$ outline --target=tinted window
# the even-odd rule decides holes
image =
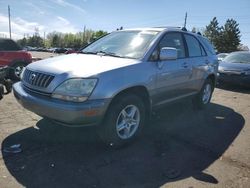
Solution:
[[[212,55],[215,55],[216,53],[213,46],[209,41],[208,39],[199,35],[197,36],[202,44],[205,48],[206,52]]]
[[[14,41],[7,39],[0,39],[0,51],[14,51],[21,50],[21,49]]]
[[[196,38],[190,35],[185,35],[185,37],[187,44],[189,53],[189,57],[196,57],[203,56],[202,51],[202,46],[201,48],[200,44]]]
[[[179,33],[167,33],[162,40],[161,40],[159,45],[160,49],[164,47],[172,47],[177,49],[178,57],[179,58],[183,58],[187,55],[185,55],[185,50],[182,38],[182,35]]]

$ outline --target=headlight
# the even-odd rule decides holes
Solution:
[[[97,82],[97,79],[86,79],[76,78],[74,79],[70,79],[65,81],[60,85],[56,88],[52,95],[53,98],[70,101],[77,102],[82,102],[86,100],[93,90]]]

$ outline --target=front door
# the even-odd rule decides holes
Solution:
[[[160,105],[175,99],[180,98],[188,94],[189,86],[190,82],[189,82],[192,71],[192,67],[189,63],[187,58],[184,44],[182,34],[177,32],[172,33],[167,33],[160,42],[159,45],[158,50],[164,47],[172,47],[177,49],[178,56],[176,60],[172,60],[160,61],[160,59],[157,63],[158,67],[157,74],[157,83],[156,81],[157,95],[156,104]]]

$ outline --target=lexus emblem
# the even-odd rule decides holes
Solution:
[[[34,73],[30,75],[29,79],[30,81],[34,81],[36,77],[36,73],[35,75]]]

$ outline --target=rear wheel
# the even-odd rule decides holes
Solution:
[[[24,67],[26,66],[26,63],[20,62],[15,64],[11,67],[10,74],[10,78],[15,81],[20,80],[20,76]]]
[[[196,108],[201,109],[205,108],[210,102],[214,88],[214,87],[213,83],[211,79],[207,79],[203,85],[203,86],[201,90],[198,94],[194,99],[193,102]]]
[[[135,139],[141,130],[145,120],[145,111],[144,104],[140,98],[135,95],[122,95],[112,103],[107,113],[103,124],[99,132],[101,139],[107,144],[111,146],[116,148],[124,145],[130,142]]]

